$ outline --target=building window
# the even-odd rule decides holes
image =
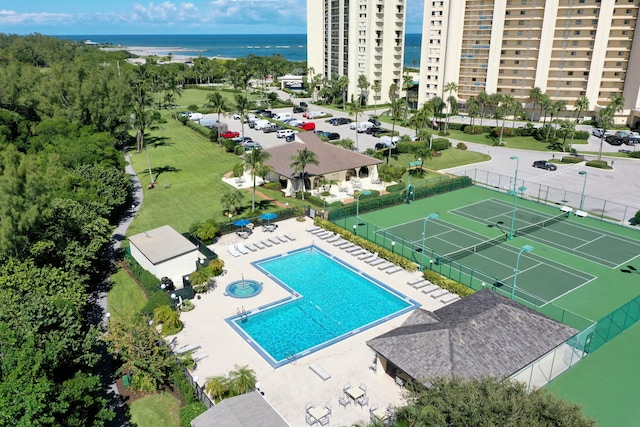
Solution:
[[[580,35],[580,31],[579,30],[575,30],[577,31],[574,31],[574,35]]]
[[[572,56],[576,56],[577,54],[577,52],[575,51],[573,51],[569,54]]]
[[[580,15],[584,14],[584,10],[580,9],[578,9],[577,12],[578,15]]]
[[[582,25],[582,20],[576,20],[575,23],[575,25]]]
[[[518,21],[518,25],[520,26],[524,26],[525,25],[525,21]]]
[[[569,71],[568,74],[569,76],[573,76],[573,71]]]
[[[521,62],[518,60],[514,60],[514,64],[517,65]]]
[[[572,82],[570,81],[566,81],[566,83],[564,83],[568,86],[571,86],[572,84]]]
[[[575,46],[579,45],[578,44],[578,41],[574,40],[573,42],[572,40],[572,45]]]

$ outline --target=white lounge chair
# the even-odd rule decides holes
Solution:
[[[236,247],[239,252],[243,254],[248,254],[249,252],[249,251],[244,245],[242,242],[240,242],[236,244]]]
[[[437,285],[431,284],[422,289],[422,293],[427,294],[429,294],[438,290],[439,289],[440,289]]]
[[[352,253],[353,252],[362,250],[362,248],[356,245],[352,246],[354,247],[350,247],[344,250],[348,253]]]
[[[456,294],[452,294],[450,293],[447,295],[443,296],[440,300],[442,303],[447,304],[455,301],[461,298]]]
[[[269,241],[274,244],[277,245],[279,245],[281,243],[278,239],[271,237],[269,237],[268,240]]]
[[[376,261],[380,260],[378,252],[375,252],[372,257],[372,258],[366,260],[367,263],[371,265],[375,265],[373,263]]]
[[[285,237],[291,241],[295,241],[296,240],[294,236],[288,234],[284,234],[284,238]]]
[[[316,234],[318,234],[326,232],[326,230],[320,227],[318,227],[318,229],[311,231],[310,232],[310,233],[318,235]]]
[[[228,246],[228,251],[232,256],[237,257],[241,256],[241,253],[236,249],[235,245],[231,244],[229,245]]]
[[[336,234],[328,239],[326,241],[330,243],[333,243],[341,239],[340,235]]]
[[[255,245],[251,243],[248,243],[244,245],[246,248],[253,252],[257,251],[258,249]]]
[[[403,270],[403,268],[399,266],[395,266],[397,267],[393,267],[388,269],[387,268],[385,272],[388,274],[393,274],[398,272],[402,270]]]
[[[370,252],[367,251],[363,254],[358,255],[358,259],[363,260],[365,260],[369,258],[373,257],[373,254]]]
[[[272,247],[273,245],[270,241],[266,240],[261,240],[260,243],[261,243],[267,247]]]
[[[432,292],[430,295],[432,298],[436,299],[442,297],[447,294],[448,294],[448,291],[441,289],[442,290]]]
[[[430,285],[431,284],[430,282],[425,280],[425,281],[417,283],[412,286],[415,289],[421,289]]]
[[[369,265],[373,266],[377,266],[386,262],[387,261],[383,258],[378,258],[374,260],[369,262]]]
[[[351,244],[350,242],[344,239],[341,239],[334,243],[334,246],[339,247],[339,248],[347,245]]]
[[[285,237],[281,235],[277,235],[276,238],[281,241],[279,242],[286,243],[290,241]]]
[[[425,279],[421,277],[417,277],[413,279],[410,279],[408,282],[407,280],[407,284],[412,286],[425,280]]]
[[[259,242],[254,242],[254,246],[259,249],[264,249],[265,247],[265,245],[263,243]]]
[[[367,253],[367,251],[363,249],[359,249],[359,250],[352,252],[351,251],[351,255],[357,257]]]
[[[380,270],[384,270],[391,267],[396,265],[388,261],[387,261],[382,264],[378,266],[379,271]]]
[[[305,230],[308,232],[311,232],[319,230],[322,227],[317,226],[313,226]]]

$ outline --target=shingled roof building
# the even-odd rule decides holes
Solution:
[[[301,132],[296,135],[295,141],[266,149],[271,155],[271,159],[264,163],[273,169],[268,177],[268,181],[286,181],[285,195],[292,196],[295,192],[303,190],[302,180],[298,173],[290,166],[292,162],[291,157],[297,155],[298,152],[306,147],[317,155],[318,165],[309,164],[305,169],[306,178],[304,187],[308,192],[319,186],[321,181],[326,180],[341,182],[348,181],[352,178],[376,178],[378,174],[377,166],[383,161],[332,144],[323,142],[313,132]]]
[[[492,290],[486,289],[432,312],[418,309],[404,322],[402,326],[366,342],[378,355],[386,372],[395,377],[398,384],[410,380],[428,381],[429,378],[457,376],[467,378],[487,376],[502,378],[511,377],[542,357],[552,352],[575,335],[578,331],[498,294]],[[570,346],[561,351],[574,352]]]
[[[254,391],[231,398],[223,400],[200,415],[190,422],[192,427],[247,427],[251,426],[272,427],[288,427],[289,425],[263,397],[258,391]]]

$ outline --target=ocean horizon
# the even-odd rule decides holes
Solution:
[[[53,37],[78,41],[89,41],[116,46],[129,47],[156,48],[159,55],[168,55],[201,56],[211,58],[243,58],[250,55],[265,56],[280,54],[288,60],[298,62],[307,60],[307,34],[260,34],[226,35],[214,34],[208,35],[198,34],[184,35],[57,35]],[[409,67],[420,66],[420,54],[421,34],[405,34],[405,52],[404,65]]]

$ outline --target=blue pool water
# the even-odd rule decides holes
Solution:
[[[275,367],[280,366],[401,314],[416,307],[417,303],[348,265],[337,260],[318,248],[310,247],[298,251],[252,263],[259,269],[292,293],[292,297],[243,318],[232,318],[230,324],[240,333]]]

